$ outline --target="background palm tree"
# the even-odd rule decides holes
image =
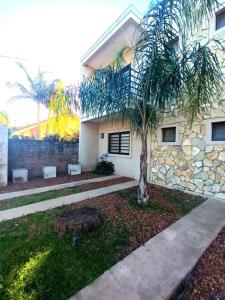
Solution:
[[[79,116],[79,111],[80,109],[78,93],[79,95],[79,89],[78,85],[74,85],[64,86],[63,81],[58,81],[54,88],[54,89],[50,97],[49,109],[49,113],[48,120],[52,120],[53,116],[56,121],[52,123],[54,123],[55,131],[58,132],[59,137],[65,136],[66,129],[71,121],[71,118]]]
[[[202,22],[209,20],[218,4],[217,0],[153,0],[141,23],[141,33],[138,37],[135,52],[134,64],[135,76],[129,93],[122,86],[128,84],[118,66],[109,67],[97,70],[89,77],[83,80],[80,87],[81,108],[84,113],[99,116],[107,114],[113,119],[119,117],[124,122],[129,122],[131,128],[140,138],[142,146],[140,157],[140,175],[138,197],[139,203],[146,203],[149,199],[147,188],[147,163],[148,143],[147,139],[150,132],[156,128],[159,121],[166,112],[178,110],[187,116],[189,124],[216,99],[218,99],[222,89],[223,75],[218,60],[211,47],[215,42],[217,47],[223,47],[217,42],[212,40],[207,42],[193,40],[191,34],[196,28],[201,28]],[[180,46],[177,50],[177,39],[179,39]]]
[[[10,82],[6,84],[11,88],[17,88],[20,92],[20,94],[15,96],[11,97],[11,100],[28,99],[33,100],[37,105],[37,121],[38,127],[37,125],[38,130],[37,135],[39,139],[40,131],[40,112],[41,104],[48,108],[50,104],[50,98],[52,93],[53,93],[55,86],[58,81],[59,80],[55,80],[51,82],[50,83],[46,81],[44,77],[45,73],[39,69],[37,74],[33,79],[21,62],[17,62],[18,67],[24,72],[28,85],[29,86],[26,86],[18,82]]]
[[[9,125],[9,116],[8,116],[7,112],[3,111],[0,111],[0,124],[7,125]]]

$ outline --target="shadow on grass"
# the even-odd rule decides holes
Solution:
[[[18,299],[23,300],[32,299],[66,299],[94,280],[106,270],[116,263],[123,255],[123,250],[129,243],[129,233],[128,229],[124,224],[116,226],[108,223],[96,230],[81,236],[80,244],[74,248],[71,244],[74,233],[68,233],[61,239],[57,237],[53,229],[55,222],[57,216],[63,212],[66,208],[60,208],[47,213],[40,213],[20,219],[16,221],[6,221],[1,224],[0,233],[0,279],[0,300],[11,300]]]

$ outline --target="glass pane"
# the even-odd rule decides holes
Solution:
[[[162,128],[162,141],[165,142],[176,142],[176,127],[171,127],[167,128]]]
[[[225,27],[225,10],[223,10],[223,11],[217,14],[216,17],[216,30],[221,29],[219,28]]]
[[[225,141],[225,121],[223,122],[216,122],[212,123],[212,140],[215,141]]]

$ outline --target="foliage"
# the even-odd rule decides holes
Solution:
[[[194,29],[201,27],[203,20],[208,22],[213,11],[218,4],[218,0],[152,0],[140,26],[140,33],[137,37],[137,41],[135,49],[135,56],[133,64],[135,71],[131,74],[130,85],[124,79],[121,67],[116,65],[98,69],[81,83],[80,89],[81,107],[84,113],[98,117],[107,114],[111,119],[119,118],[124,122],[128,122],[135,133],[141,138],[142,146],[140,161],[140,178],[138,198],[139,202],[147,202],[149,197],[147,193],[146,183],[147,179],[147,158],[148,148],[147,137],[150,131],[156,128],[160,119],[169,113],[175,110],[182,112],[190,124],[215,101],[220,97],[224,80],[220,65],[212,46],[223,48],[219,41],[211,40],[207,42],[201,41],[193,41],[191,35]],[[180,49],[176,49],[175,44],[179,37]],[[127,93],[127,87],[130,87],[130,93]]]
[[[7,125],[9,125],[9,118],[7,112],[3,111],[1,111],[0,114],[0,124]]]
[[[11,134],[13,135],[9,138],[13,139],[28,140],[34,140],[34,137],[30,136],[32,137],[28,136],[21,135],[17,135]]]
[[[52,131],[57,133],[60,139],[72,140],[73,138],[77,138],[79,129],[79,120],[76,114],[79,110],[78,87],[70,85],[66,88],[61,80],[56,85],[52,94],[50,98],[49,113],[48,122],[47,134]],[[70,125],[76,121],[78,127],[76,132],[73,132],[73,136],[68,134],[68,129],[72,126]],[[51,131],[50,130],[51,127]]]
[[[96,166],[94,172],[95,174],[100,175],[110,175],[114,174],[115,170],[114,168],[114,164],[112,162],[108,161],[107,162],[108,154],[104,154],[100,156],[98,162],[97,160]]]
[[[114,168],[114,164],[112,162],[106,161],[100,161],[96,163],[96,167],[95,168],[94,173],[98,175],[110,175],[114,174],[115,170]]]
[[[9,82],[8,81],[7,86],[11,88],[15,88],[19,90],[21,94],[11,97],[11,100],[28,99],[30,99],[37,103],[42,104],[48,107],[50,102],[50,97],[58,80],[54,80],[50,83],[46,81],[45,76],[45,72],[39,69],[37,74],[33,79],[27,70],[23,65],[22,63],[18,62],[17,63],[18,67],[24,72],[28,85],[27,87],[19,82]]]

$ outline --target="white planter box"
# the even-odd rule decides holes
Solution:
[[[76,175],[81,174],[81,165],[79,164],[68,164],[68,174],[71,175]]]
[[[12,179],[13,183],[20,182],[27,182],[28,180],[28,169],[22,168],[18,168],[20,169],[12,169]]]
[[[56,167],[54,166],[44,166],[42,169],[43,178],[46,179],[51,178],[55,178],[56,176]]]

